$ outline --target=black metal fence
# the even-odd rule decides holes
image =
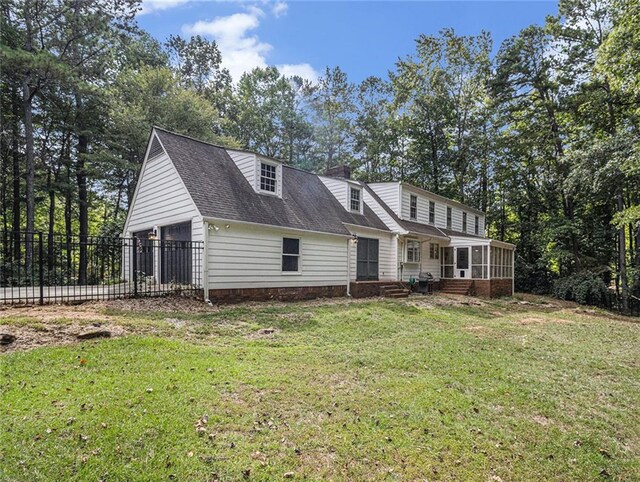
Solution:
[[[201,295],[202,287],[203,242],[131,238],[84,236],[20,232],[0,232],[0,303],[36,303],[65,302],[112,299],[128,297],[155,296],[171,293],[180,293],[195,296]]]

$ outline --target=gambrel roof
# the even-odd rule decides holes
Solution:
[[[282,167],[282,198],[257,193],[252,187],[223,147],[154,127],[154,132],[177,170],[201,215],[207,218],[214,218],[350,236],[350,232],[344,225],[348,224],[388,231],[387,227],[365,203],[363,214],[348,212],[321,181],[317,175],[287,166]]]

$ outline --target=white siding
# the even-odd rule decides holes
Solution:
[[[402,189],[401,218],[407,220],[411,220],[410,215],[410,196],[414,194],[417,198],[417,222],[425,224],[429,224],[429,201],[435,202],[435,226],[442,228],[447,228],[447,207],[451,207],[452,211],[452,225],[451,229],[462,232],[462,216],[463,210],[459,207],[448,204],[441,199],[434,197],[411,191],[408,189]],[[475,213],[470,211],[465,211],[467,214],[467,234],[474,234]],[[484,215],[479,215],[479,231],[480,235],[484,235]]]
[[[126,230],[129,233],[145,230],[149,230],[154,226],[164,226],[181,222],[190,221],[195,217],[199,217],[199,213],[176,170],[168,156],[164,154],[146,162],[144,169],[139,178],[137,192],[130,209]]]
[[[420,272],[430,272],[436,280],[440,279],[440,259],[429,259],[429,242],[435,242],[441,247],[447,244],[440,241],[432,240],[434,241],[426,241],[421,244],[421,263],[404,263],[402,270],[402,281],[409,281],[410,277],[418,278]],[[400,247],[398,251],[398,258],[399,262],[403,262],[406,258],[406,244],[407,238],[403,238],[400,243]]]
[[[257,169],[256,165],[257,163],[255,154],[239,151],[227,150],[227,152],[238,168],[242,173],[252,187],[255,189],[256,183],[256,173]]]
[[[347,248],[348,238],[323,234],[295,232],[282,229],[253,226],[231,223],[229,230],[222,226],[219,231],[209,231],[207,260],[208,268],[209,289],[280,287],[313,286],[346,285],[347,277]],[[300,238],[301,256],[300,260],[301,274],[282,273],[282,237]]]
[[[380,197],[382,201],[386,203],[389,208],[399,216],[401,217],[400,208],[400,183],[396,182],[391,183],[372,183],[368,186]]]
[[[406,232],[393,218],[371,195],[367,190],[363,190],[365,204],[370,207],[379,219],[384,222],[387,227],[391,230],[395,232]]]
[[[142,231],[151,231],[154,226],[161,227],[173,224],[191,221],[192,229],[192,241],[204,241],[202,218],[186,189],[173,164],[167,154],[162,155],[146,161],[138,181],[137,191],[132,204],[125,229],[125,235],[130,236],[134,233]],[[123,270],[127,279],[131,276],[129,258],[128,254],[124,257],[125,263]],[[155,271],[156,277],[159,271],[157,257],[154,258]],[[197,275],[194,271],[194,279],[198,279]]]
[[[345,209],[348,209],[348,184],[346,181],[334,178],[319,176],[320,179],[327,188],[334,196],[340,203]]]
[[[360,228],[349,226],[350,231],[360,237],[367,238],[378,239],[379,243],[379,270],[378,272],[379,280],[397,280],[396,250],[396,238],[394,234],[364,228]],[[349,257],[350,265],[349,275],[351,281],[355,281],[357,276],[357,244],[349,241],[350,253]]]

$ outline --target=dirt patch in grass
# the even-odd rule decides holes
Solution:
[[[559,323],[564,324],[573,323],[573,321],[567,319],[555,318],[531,317],[526,317],[518,320],[518,324],[523,325],[541,324],[552,323]]]
[[[110,322],[115,320],[115,317],[101,313],[96,303],[88,303],[80,305],[58,305],[28,306],[20,307],[12,306],[0,307],[0,325],[5,320],[13,318],[32,318],[45,323],[55,322],[57,320],[67,320],[93,322]]]
[[[7,345],[0,345],[0,353],[4,353],[16,351],[24,351],[43,346],[50,345],[67,345],[82,342],[77,336],[92,332],[105,331],[109,332],[110,337],[118,337],[126,335],[129,332],[122,326],[110,323],[96,323],[92,325],[79,324],[75,323],[68,324],[48,323],[50,324],[41,323],[25,326],[0,325],[0,332],[10,334],[15,336],[15,341]]]

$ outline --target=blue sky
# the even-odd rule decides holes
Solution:
[[[285,73],[302,75],[313,80],[328,66],[338,65],[346,71],[351,81],[358,82],[371,75],[385,76],[399,58],[414,52],[415,40],[420,33],[435,34],[442,28],[453,27],[458,34],[473,35],[484,29],[492,33],[496,51],[501,41],[515,34],[528,25],[543,23],[546,15],[557,13],[557,1],[484,1],[452,2],[408,1],[404,2],[362,1],[341,2],[335,1],[293,1],[275,0],[239,1],[143,0],[143,10],[138,16],[139,25],[163,42],[170,34],[190,35],[199,34],[217,41],[221,49],[225,66],[229,68],[236,81],[243,72],[257,66],[276,65]]]

